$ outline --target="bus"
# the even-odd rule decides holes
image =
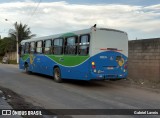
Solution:
[[[128,51],[128,36],[126,32],[114,29],[105,28],[101,28],[91,27],[93,28],[86,29],[70,32],[54,35],[47,36],[38,38],[29,39],[21,41],[20,46],[21,44],[20,53],[19,68],[25,70],[26,73],[30,72],[43,74],[47,75],[52,76],[56,82],[61,82],[65,79],[86,80],[91,80],[122,79],[126,78],[128,73],[127,67]]]

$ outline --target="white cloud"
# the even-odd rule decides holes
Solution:
[[[156,5],[148,6],[144,7],[147,9],[151,9],[156,10],[154,9],[160,10],[160,4],[158,4]]]
[[[44,3],[39,4],[38,8],[34,14],[34,12],[38,3],[34,3],[33,1],[29,0],[26,1],[28,2],[22,2],[6,3],[0,4],[0,13],[1,23],[0,21],[1,26],[5,29],[11,27],[11,23],[15,22],[16,21],[20,21],[23,23],[27,23],[31,28],[32,32],[37,34],[38,36],[47,35],[64,32],[76,30],[90,27],[96,23],[97,23],[97,26],[102,27],[106,27],[124,30],[129,33],[133,33],[132,31],[147,33],[150,33],[160,31],[160,4],[156,5],[148,6],[143,7],[143,6],[126,5],[118,4],[120,5],[114,4],[104,4],[88,5],[70,4],[66,2],[62,1],[58,2]],[[8,19],[8,23],[7,23],[2,19],[6,19],[6,18]],[[139,34],[134,34],[137,35]]]

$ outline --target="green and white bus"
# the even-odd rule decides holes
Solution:
[[[64,79],[88,80],[92,80],[92,79],[96,80],[113,79],[121,79],[126,78],[128,73],[127,69],[128,49],[128,38],[127,33],[119,30],[104,28],[98,28],[92,27],[92,28],[71,32],[54,35],[47,36],[43,37],[24,40],[21,43],[21,47],[19,65],[19,69],[23,69],[27,72],[31,72],[43,74],[53,76],[56,82],[60,82]]]

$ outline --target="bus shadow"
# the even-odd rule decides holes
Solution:
[[[120,81],[122,80],[114,81],[114,82],[110,80],[97,80],[89,81],[75,80],[71,80],[67,79],[65,80],[64,80],[62,84],[64,84],[75,87],[83,88],[89,90],[94,90],[103,91],[118,90],[116,89],[120,90],[125,88],[129,86],[124,85],[126,86],[122,85],[119,85],[119,81]]]
[[[95,89],[95,87],[100,88],[105,88],[103,87],[108,88],[109,88],[109,86],[107,82],[108,81],[102,81],[104,80],[100,81],[94,80],[90,81],[80,80],[75,80],[65,79],[63,82],[63,83],[71,85],[73,85],[81,87],[90,88],[94,87]]]
[[[95,87],[102,88],[100,87],[105,88],[112,88],[112,83],[111,85],[110,80],[90,80],[92,81],[79,80],[65,79],[63,79],[62,83],[57,83],[59,84],[63,84],[72,85],[76,86],[90,88]],[[37,78],[37,76],[41,78],[42,79],[46,79],[56,83],[54,80],[55,79],[51,76],[41,74],[37,73],[29,73],[29,75],[36,76]],[[25,71],[24,74],[26,74]]]
[[[22,73],[33,76],[37,77],[37,76],[41,78],[42,79],[54,80],[54,78],[50,76],[38,73],[29,72],[31,73],[22,72]]]

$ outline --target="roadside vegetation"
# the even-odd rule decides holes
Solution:
[[[8,37],[3,37],[5,38],[0,39],[0,63],[2,60],[3,56],[10,52],[16,52],[17,39],[18,37],[18,45],[22,40],[27,39],[29,39],[36,36],[35,34],[31,34],[33,33],[31,32],[29,27],[28,26],[28,25],[20,23],[16,23],[18,22],[14,23],[14,30],[13,28],[12,32],[9,32]],[[10,65],[11,64],[15,64],[16,62],[16,60],[9,60]]]
[[[29,39],[36,36],[35,34],[31,34],[33,33],[31,32],[29,27],[27,26],[29,25],[24,24],[24,25],[21,23],[18,24],[17,22],[15,23],[14,24],[14,30],[13,31],[9,33],[9,37],[12,39],[16,40],[17,34],[18,36],[18,42],[19,44],[22,40],[26,39]]]

